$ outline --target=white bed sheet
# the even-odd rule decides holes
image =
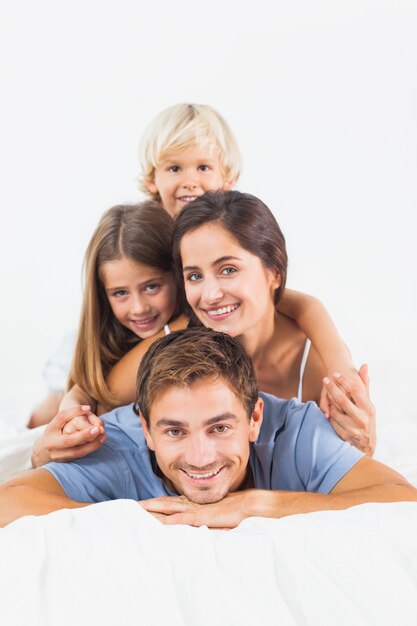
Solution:
[[[132,501],[120,500],[95,505],[81,510],[64,510],[46,516],[22,518],[0,531],[0,612],[2,624],[41,626],[106,625],[235,626],[271,625],[410,626],[417,623],[417,503],[363,505],[339,512],[323,512],[274,520],[250,518],[233,531],[214,531],[183,526],[165,527]]]

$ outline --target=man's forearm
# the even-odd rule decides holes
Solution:
[[[293,492],[252,489],[235,492],[230,494],[218,502],[207,504],[198,504],[179,497],[160,497],[141,502],[142,507],[165,524],[189,524],[195,526],[206,525],[211,528],[233,528],[246,518],[251,517],[282,518],[286,516],[328,510],[340,510],[368,502],[382,503],[402,501],[417,501],[417,489],[408,484],[404,478],[403,482],[375,485],[347,491],[337,491],[337,486],[332,494],[324,494],[304,492]]]
[[[3,527],[21,517],[28,515],[41,515],[65,508],[80,508],[90,505],[87,503],[80,503],[63,496],[49,493],[41,489],[34,488],[24,485],[0,486],[0,526]]]
[[[360,504],[372,502],[379,503],[384,503],[402,501],[417,501],[417,490],[406,484],[378,485],[344,493],[335,493],[325,494],[302,492],[251,490],[250,497],[247,501],[247,517],[252,516],[279,518],[295,514],[300,514],[326,510],[343,510]]]

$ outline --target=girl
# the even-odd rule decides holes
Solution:
[[[64,439],[61,432],[74,432],[76,421],[65,429],[68,418],[53,419],[33,448],[32,465],[36,467],[50,460],[67,460],[87,454],[97,448],[105,439],[102,423],[94,414],[98,403],[102,405],[113,405],[117,403],[106,382],[106,378],[112,367],[137,343],[160,332],[169,333],[172,320],[184,327],[186,319],[177,319],[181,309],[174,276],[171,249],[173,220],[157,202],[147,201],[141,204],[128,206],[124,205],[115,206],[106,212],[100,221],[89,243],[85,257],[85,288],[77,341],[68,383],[69,391],[61,402],[60,410],[79,405],[81,431],[71,440]]]

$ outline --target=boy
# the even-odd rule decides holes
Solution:
[[[182,207],[207,191],[220,189],[225,190],[231,189],[236,183],[240,174],[240,156],[237,144],[229,126],[221,116],[208,105],[180,104],[168,108],[156,117],[145,132],[141,144],[140,155],[142,174],[140,189],[154,200],[160,201],[173,218]]]

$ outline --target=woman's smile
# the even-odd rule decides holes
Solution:
[[[219,222],[209,222],[185,234],[181,242],[181,254],[186,297],[194,312],[204,325],[229,334],[234,337],[241,336],[250,330],[261,336],[273,321],[275,313],[274,293],[279,283],[275,270],[264,266],[260,258],[242,247],[234,236],[227,232]]]

